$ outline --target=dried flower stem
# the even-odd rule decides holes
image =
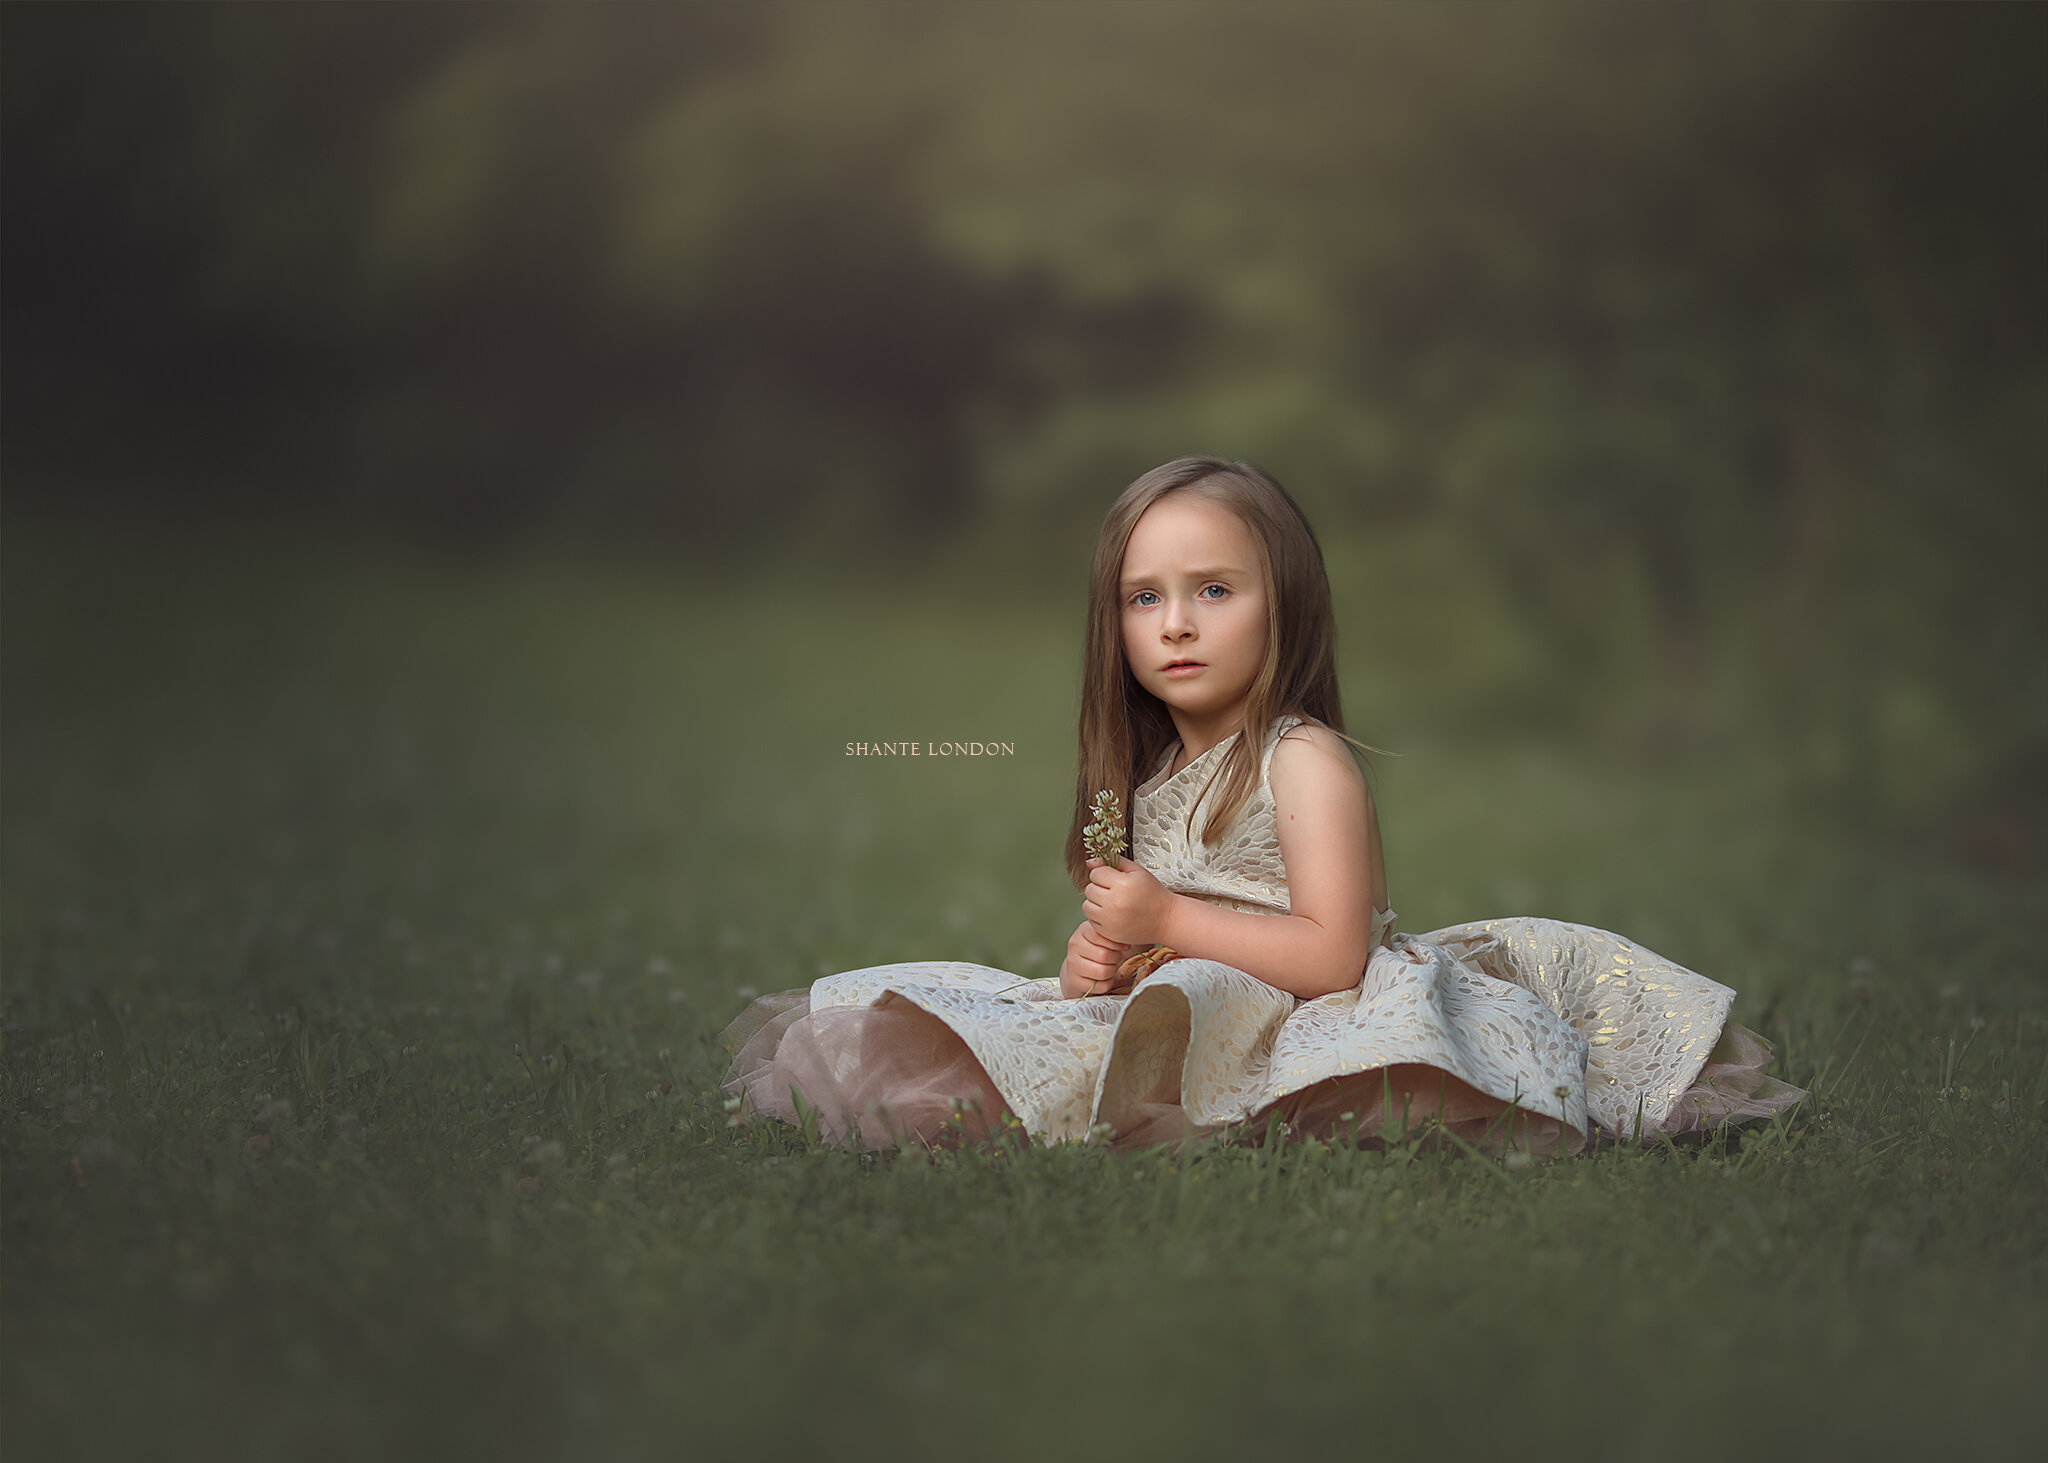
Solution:
[[[1148,948],[1128,957],[1119,965],[1117,973],[1120,979],[1135,982],[1148,976],[1164,964],[1179,957],[1177,952],[1164,944],[1154,944]]]
[[[1122,869],[1121,855],[1125,846],[1125,818],[1121,801],[1112,789],[1102,789],[1093,800],[1093,818],[1084,831],[1083,840],[1088,852],[1112,868]],[[1134,981],[1143,978],[1177,955],[1167,946],[1155,944],[1147,949],[1132,955],[1122,962],[1117,973],[1121,979]]]
[[[1084,830],[1083,843],[1089,854],[1114,869],[1122,869],[1121,855],[1125,847],[1125,817],[1120,798],[1112,789],[1103,789],[1097,793],[1093,801],[1093,819]]]

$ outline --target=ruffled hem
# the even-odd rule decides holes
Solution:
[[[1671,1107],[1660,1125],[1646,1126],[1645,1141],[1656,1141],[1660,1135],[1674,1136],[1771,1117],[1794,1108],[1810,1094],[1763,1071],[1775,1055],[1773,1046],[1756,1032],[1732,1022],[1725,1027],[1696,1080]]]
[[[859,1150],[946,1146],[985,1139],[1015,1115],[965,1041],[939,1018],[894,994],[873,1006],[812,1008],[808,991],[798,990],[761,997],[725,1033],[737,1047],[724,1089],[742,1098],[745,1112],[799,1125],[812,1118],[826,1143]],[[1324,1081],[1275,1102],[1233,1127],[1256,1139],[1277,1116],[1291,1135],[1314,1136],[1374,1148],[1415,1129],[1440,1128],[1487,1152],[1517,1147],[1543,1156],[1577,1150],[1583,1136],[1556,1119],[1516,1110],[1449,1075],[1418,1063]],[[1135,1149],[1217,1137],[1225,1126],[1192,1123],[1177,1102],[1139,1102],[1126,1105],[1115,1130],[1094,1135],[1110,1149]]]
[[[796,990],[760,997],[724,1033],[734,1057],[724,1088],[742,1099],[744,1111],[800,1125],[812,1117],[823,1141],[860,1150],[945,1146],[984,1140],[1016,1117],[982,1064],[945,1021],[894,993],[872,1005],[812,1007],[809,991]],[[1138,1149],[1217,1137],[1229,1128],[1258,1139],[1277,1116],[1289,1134],[1376,1148],[1419,1131],[1428,1142],[1441,1132],[1484,1152],[1521,1151],[1540,1157],[1569,1155],[1583,1148],[1587,1135],[1564,1121],[1493,1097],[1428,1064],[1402,1063],[1319,1081],[1281,1097],[1235,1125],[1194,1124],[1177,1101],[1141,1101],[1122,1104],[1115,1128],[1093,1135],[1112,1149]],[[1658,1125],[1645,1125],[1644,1142],[1772,1116],[1793,1107],[1808,1094],[1763,1072],[1773,1048],[1753,1030],[1730,1024],[1696,1080]]]

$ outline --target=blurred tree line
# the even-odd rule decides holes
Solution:
[[[1607,667],[1651,666],[1681,720],[1730,695],[1770,720],[1824,773],[2042,798],[2044,577],[2033,563],[2048,461],[2048,11],[2038,6],[860,5],[9,6],[0,20],[4,443],[15,500],[113,483],[193,501],[233,491],[338,505],[443,541],[562,535],[724,562],[826,544],[902,556],[965,543],[1004,563],[1072,565],[1113,489],[1156,460],[1194,449],[1256,458],[1297,491],[1340,561],[1365,573],[1432,556],[1484,577],[1502,626],[1535,645],[1527,685],[1570,683],[1580,707]]]

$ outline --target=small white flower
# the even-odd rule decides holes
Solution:
[[[541,1167],[559,1162],[563,1159],[565,1151],[561,1141],[549,1140],[532,1145],[525,1157],[528,1166]]]

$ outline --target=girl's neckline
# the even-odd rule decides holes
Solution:
[[[1242,730],[1231,733],[1188,762],[1177,771],[1167,773],[1184,744],[1177,740],[1169,750],[1166,761],[1159,772],[1139,791],[1144,792],[1151,791],[1183,776],[1242,736]]]
[[[1167,770],[1184,744],[1177,740],[1170,749],[1158,772],[1135,790],[1135,796],[1149,796],[1170,783],[1183,777],[1225,749],[1244,734],[1242,728],[1225,737],[1169,776]],[[1276,718],[1275,724],[1282,720],[1300,721],[1299,717],[1289,718]]]

